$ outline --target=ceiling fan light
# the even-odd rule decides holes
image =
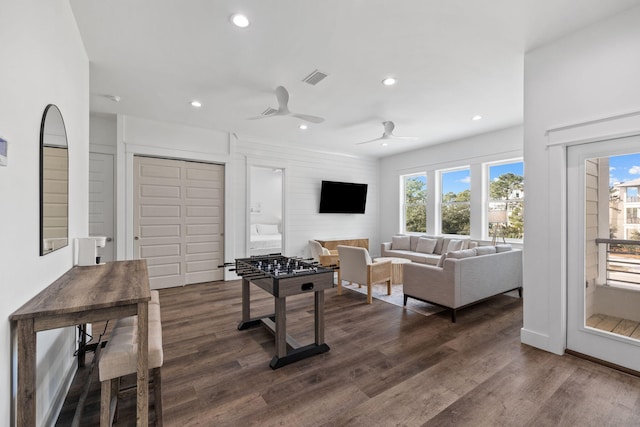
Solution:
[[[388,146],[388,143],[384,142],[380,144],[382,145],[380,146],[384,147]]]
[[[390,77],[392,76],[388,77],[387,77],[382,80],[382,84],[386,86],[391,86],[396,84],[397,83],[397,79],[394,77]]]
[[[238,13],[233,15],[232,15],[230,19],[232,23],[236,26],[240,28],[244,28],[248,27],[250,23],[248,19],[245,15]]]

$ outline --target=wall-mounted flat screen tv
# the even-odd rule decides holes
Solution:
[[[359,214],[364,214],[365,210],[367,190],[367,184],[350,183],[330,181],[322,181],[319,213],[336,213]]]

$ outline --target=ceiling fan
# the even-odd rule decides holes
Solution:
[[[382,123],[384,127],[384,131],[381,137],[366,141],[355,144],[357,145],[364,144],[382,140],[387,140],[391,139],[400,140],[417,140],[417,137],[412,137],[396,136],[392,133],[395,126],[392,121],[384,121]]]
[[[278,86],[275,91],[278,104],[278,109],[268,108],[262,115],[249,118],[251,120],[259,119],[277,116],[292,116],[302,120],[314,123],[320,123],[324,121],[324,118],[316,116],[291,112],[288,107],[289,95],[288,91],[282,86]]]

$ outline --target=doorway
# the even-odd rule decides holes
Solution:
[[[640,224],[637,218],[635,208],[640,206],[640,201],[636,193],[640,183],[640,136],[572,146],[567,149],[567,271],[567,349],[636,371],[640,371]],[[634,234],[631,229],[639,231]]]
[[[283,225],[284,197],[284,169],[276,167],[259,166],[251,165],[249,169],[249,218],[248,222],[249,228],[247,248],[250,256],[280,253],[284,253],[284,229]]]
[[[102,236],[106,237],[106,242],[105,247],[97,249],[98,253],[101,258],[101,262],[109,262],[115,260],[115,241],[114,243],[115,229],[114,221],[115,215],[114,180],[114,155],[94,152],[89,152],[89,236]]]
[[[179,286],[218,280],[223,280],[223,269],[218,267],[224,263],[223,243],[224,217],[224,165],[138,156],[134,156],[133,226],[134,234],[134,258],[147,260],[151,288],[155,289]]]

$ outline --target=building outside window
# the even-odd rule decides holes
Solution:
[[[403,196],[403,201],[402,205],[404,232],[426,232],[426,218],[427,220],[426,210],[427,179],[425,173],[414,174],[402,176]]]
[[[471,198],[470,183],[470,168],[466,168],[457,170],[443,171],[440,174],[442,187],[440,216],[441,222],[441,233],[445,234],[466,235],[470,235],[470,202]]]
[[[501,237],[512,239],[522,240],[524,236],[524,184],[523,161],[488,165],[488,179],[487,228],[489,236]]]

